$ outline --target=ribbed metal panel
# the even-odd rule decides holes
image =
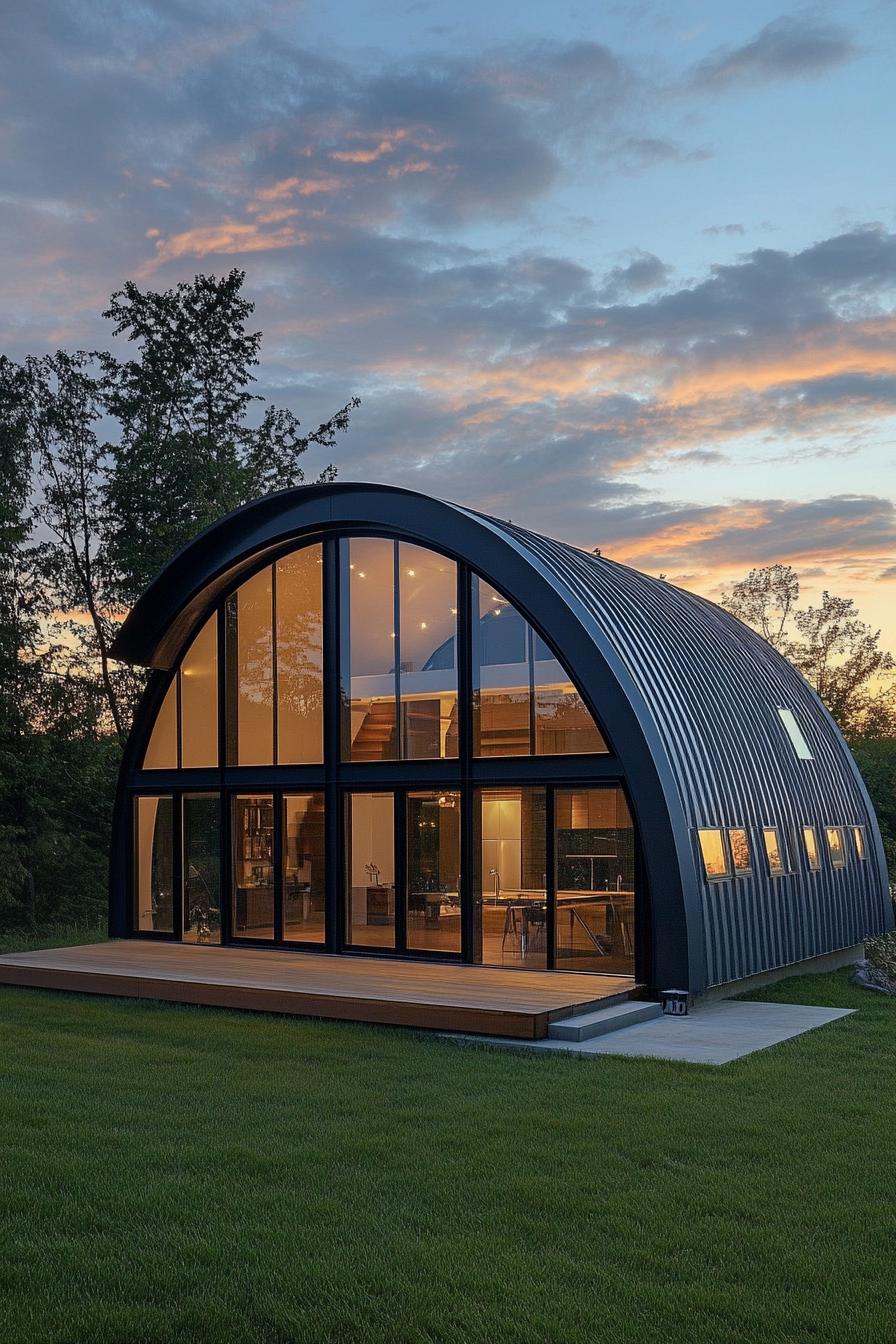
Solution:
[[[624,663],[661,738],[691,827],[693,871],[684,880],[698,884],[703,913],[707,984],[719,984],[849,946],[891,927],[891,911],[876,820],[851,757],[832,719],[801,675],[765,642],[728,613],[708,601],[628,567],[491,519],[553,574]],[[703,877],[695,835],[697,826],[748,828],[753,872],[742,877],[709,882]],[[828,859],[824,826],[866,827],[868,861],[860,862],[847,832],[847,866],[835,870]],[[762,839],[762,826],[778,826],[791,872],[778,878],[769,876]],[[791,709],[814,755],[811,761],[798,760],[777,709]],[[822,863],[818,873],[808,870],[802,835],[804,825],[816,827]]]

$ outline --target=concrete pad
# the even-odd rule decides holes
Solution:
[[[583,1056],[606,1055],[659,1058],[701,1064],[722,1065],[784,1041],[848,1015],[856,1010],[751,1001],[722,1000],[698,1006],[684,1017],[665,1015],[583,1041],[556,1040],[522,1041],[487,1036],[455,1038],[509,1048],[570,1053]]]

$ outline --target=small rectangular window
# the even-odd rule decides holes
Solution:
[[[699,828],[698,835],[705,872],[707,878],[714,878],[725,877],[730,875],[727,855],[722,830],[712,828]]]
[[[852,828],[856,852],[860,861],[865,861],[867,858],[867,854],[865,838],[865,828],[862,826],[855,826]]]
[[[835,826],[825,827],[828,847],[833,868],[843,868],[846,864],[846,857],[843,828]]]
[[[763,827],[763,834],[766,853],[769,867],[769,871],[772,876],[785,875],[786,869],[779,831],[777,827]]]
[[[821,866],[819,855],[815,828],[811,826],[803,826],[803,837],[807,860],[810,871],[819,871]]]
[[[784,708],[779,708],[778,713],[798,758],[802,760],[812,760],[813,756],[808,744],[791,710]]]
[[[751,860],[748,836],[745,828],[732,828],[728,830],[729,845],[735,874],[748,874],[751,870]]]

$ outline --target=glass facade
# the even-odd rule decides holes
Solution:
[[[473,683],[473,749],[476,756],[593,754],[607,752],[607,745],[572,682],[550,648],[509,601],[496,588],[474,575],[471,580]]]
[[[433,952],[461,954],[460,826],[460,792],[416,791],[408,793],[406,801],[407,862],[406,867],[406,948]]]
[[[395,899],[395,800],[393,792],[353,792],[346,796],[345,827],[345,915],[346,941],[350,946],[395,949],[396,904]]]
[[[320,793],[306,794],[286,794],[282,801],[283,937],[289,941],[325,943],[326,917],[324,795]]]
[[[341,573],[340,606],[341,625],[340,638],[342,681],[342,759],[354,761],[381,761],[397,759],[397,638],[395,603],[395,544],[390,540],[363,537],[344,540],[340,546]]]
[[[134,896],[133,923],[135,930],[142,932],[171,933],[174,929],[174,837],[172,796],[153,796],[139,795],[134,800]]]
[[[197,943],[221,943],[221,868],[220,853],[221,847],[220,798],[218,794],[185,794],[182,799],[183,875],[183,940]]]
[[[556,885],[555,965],[560,969],[634,974],[634,938],[635,872],[633,824],[622,790],[615,786],[583,789],[556,790],[554,809]]]
[[[232,934],[239,938],[273,940],[275,933],[274,852],[274,821],[273,798],[271,794],[240,795],[232,799],[232,887],[231,900]]]
[[[547,932],[548,891],[547,886],[547,790],[541,786],[478,790],[473,809],[474,851],[477,861],[475,880],[474,960],[487,965],[515,965],[528,969],[545,969],[548,955]]]
[[[462,959],[495,966],[619,971],[631,965],[633,878],[632,827],[621,792],[612,786],[576,789],[541,782],[460,786],[477,761],[607,754],[607,743],[555,653],[512,602],[463,563],[416,543],[382,536],[353,535],[305,545],[273,559],[220,600],[182,658],[162,699],[144,754],[143,770],[178,773],[134,803],[134,929],[199,943],[232,942]]]
[[[323,762],[323,619],[322,546],[313,545],[298,550],[278,561],[274,567],[276,626],[275,653],[277,697],[277,760],[279,764]]]
[[[242,584],[227,601],[225,609],[227,744],[227,764],[238,766],[266,765],[274,762],[273,663],[273,581],[271,568],[265,568]]]
[[[445,557],[420,547],[402,542],[398,544],[399,617],[398,630],[399,689],[401,721],[401,756],[406,760],[458,757],[457,691],[457,566]]]

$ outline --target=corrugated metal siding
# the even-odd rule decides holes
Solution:
[[[563,583],[628,668],[663,741],[678,784],[682,806],[691,826],[748,827],[753,862],[751,875],[711,883],[704,880],[693,835],[694,878],[701,890],[707,961],[707,984],[719,984],[848,946],[889,927],[889,900],[874,841],[877,828],[842,738],[805,680],[762,639],[714,604],[630,568],[495,520],[490,520],[524,546]],[[847,832],[847,867],[833,870],[828,857],[824,826],[866,826],[869,860],[860,863]],[[791,872],[775,879],[768,874],[762,835],[763,825],[778,826]],[[778,707],[791,708],[813,753],[813,761],[799,761],[778,714]],[[801,834],[804,824],[816,827],[822,866],[818,873],[809,872]]]

